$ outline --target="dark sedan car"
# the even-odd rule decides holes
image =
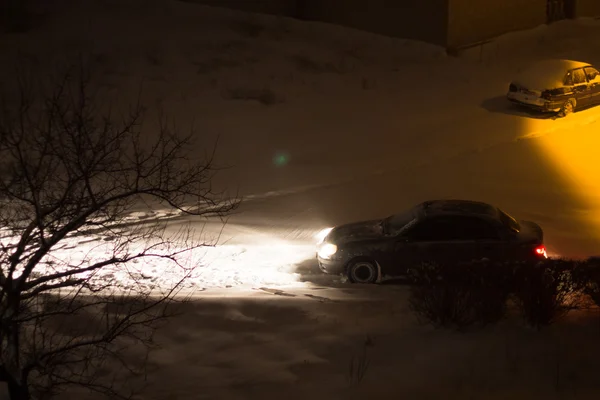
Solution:
[[[376,283],[383,275],[396,276],[404,275],[410,267],[425,262],[456,262],[486,259],[501,261],[520,260],[537,260],[547,257],[541,227],[534,222],[518,221],[498,208],[485,203],[463,200],[436,200],[422,203],[403,213],[393,215],[381,220],[366,221],[337,226],[331,229],[318,245],[317,258],[320,269],[325,273],[346,275],[352,283]]]
[[[561,116],[565,116],[578,109],[600,104],[600,72],[589,63],[576,61],[560,60],[545,60],[537,63],[524,70],[510,85],[507,95],[508,100],[516,104],[543,112],[552,112],[557,113]]]

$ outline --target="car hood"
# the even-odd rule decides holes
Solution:
[[[532,242],[536,242],[543,243],[544,234],[542,229],[537,223],[530,221],[522,220],[518,220],[519,224],[521,227],[521,229],[517,235],[518,239],[523,242],[527,243]]]
[[[362,240],[373,239],[382,237],[384,234],[382,224],[382,220],[370,220],[341,225],[336,227],[326,236],[326,241],[332,243],[337,243]]]
[[[538,63],[520,72],[513,81],[513,83],[530,90],[541,91],[558,88],[564,86],[563,80],[567,71],[565,67],[557,63],[550,59],[549,61]]]

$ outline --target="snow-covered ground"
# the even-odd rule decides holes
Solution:
[[[326,25],[212,8],[173,0],[105,0],[91,1],[54,0],[44,23],[25,34],[0,35],[1,73],[10,78],[16,55],[43,74],[53,72],[70,57],[81,55],[89,62],[102,89],[123,105],[135,101],[142,84],[142,100],[148,107],[163,106],[183,129],[194,120],[199,152],[219,138],[217,160],[228,167],[214,183],[245,195],[246,200],[222,231],[219,223],[169,216],[161,210],[142,215],[144,220],[164,217],[176,230],[179,223],[190,223],[207,234],[219,234],[219,244],[189,255],[198,265],[188,285],[202,300],[183,306],[185,312],[160,334],[162,349],[152,355],[145,398],[251,399],[285,396],[290,399],[385,398],[577,398],[597,394],[597,326],[588,327],[585,314],[578,314],[558,328],[535,334],[511,319],[501,329],[468,336],[450,335],[417,325],[406,307],[404,286],[352,287],[323,279],[314,266],[314,234],[332,224],[385,216],[426,199],[451,197],[477,199],[497,204],[519,218],[536,220],[543,226],[551,255],[581,257],[600,253],[600,165],[596,156],[600,143],[600,108],[585,110],[561,120],[545,119],[511,108],[503,98],[511,78],[530,62],[549,57],[566,57],[600,64],[600,20],[568,21],[508,35],[452,58],[435,46]],[[137,276],[158,287],[172,284],[179,275],[170,265],[147,260]],[[370,366],[363,384],[353,388],[347,381],[350,359],[360,355],[367,336]],[[103,236],[66,243],[57,256],[76,257],[103,243]],[[394,382],[393,394],[383,382]],[[148,121],[148,135],[152,135],[153,123]]]
[[[551,57],[573,58],[600,64],[600,22],[596,20],[567,21],[507,35],[451,58],[443,49],[425,43],[384,37],[329,25],[219,9],[171,0],[88,1],[55,0],[44,23],[27,33],[0,36],[3,61],[18,58],[41,74],[56,72],[67,60],[82,56],[88,62],[100,87],[122,105],[134,102],[142,86],[142,101],[147,107],[162,106],[183,130],[193,121],[198,134],[198,152],[218,141],[217,162],[230,167],[220,174],[215,185],[239,192],[247,198],[239,213],[231,217],[221,237],[229,244],[208,250],[204,278],[196,281],[198,288],[297,282],[293,266],[312,258],[313,233],[332,224],[388,215],[426,199],[454,197],[484,200],[499,205],[518,218],[537,220],[544,228],[550,254],[577,258],[600,252],[600,165],[596,161],[600,108],[585,110],[562,120],[543,119],[509,107],[504,98],[508,83],[515,74],[534,60]],[[152,112],[148,113],[147,133],[152,136],[155,125]],[[3,76],[10,76],[14,62],[2,62]]]
[[[419,325],[407,306],[407,290],[404,286],[385,285],[380,287],[365,287],[354,289],[348,294],[330,289],[314,290],[303,294],[286,292],[277,294],[257,292],[250,298],[204,298],[196,302],[176,306],[178,314],[154,338],[161,346],[150,353],[145,374],[127,378],[128,385],[145,387],[138,399],[230,399],[234,400],[287,398],[291,400],[386,399],[517,399],[587,399],[597,397],[599,390],[596,370],[600,367],[597,312],[572,313],[557,325],[540,331],[525,327],[515,314],[498,325],[479,331],[462,334]],[[125,354],[136,364],[142,358],[140,349],[132,346]],[[61,399],[97,398],[84,392],[73,391]],[[362,361],[367,366],[362,381],[353,370]]]
[[[236,288],[242,290],[250,290],[267,286],[273,286],[282,289],[305,287],[297,270],[297,265],[315,255],[315,246],[311,243],[281,239],[275,235],[269,235],[257,229],[236,229],[235,240],[226,240],[218,236],[218,231],[210,233],[210,227],[220,228],[214,224],[207,224],[207,228],[195,234],[194,247],[188,250],[183,244],[179,247],[170,245],[171,242],[178,243],[175,234],[165,233],[161,240],[169,240],[169,247],[158,245],[150,252],[150,256],[135,260],[125,265],[112,265],[82,276],[90,279],[90,285],[102,286],[109,282],[113,282],[124,289],[138,288],[141,283],[144,291],[160,292],[178,286],[183,294],[187,296],[209,289],[222,288]],[[112,257],[116,246],[120,245],[116,232],[91,236],[81,236],[65,239],[36,271],[42,274],[45,267],[52,272],[61,272],[73,265],[101,262]],[[122,250],[133,254],[142,253],[151,243],[130,243]],[[174,261],[160,255],[177,253]],[[200,241],[207,245],[195,247]]]

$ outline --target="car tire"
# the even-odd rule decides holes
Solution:
[[[374,284],[378,279],[378,268],[375,262],[365,259],[359,259],[361,260],[356,260],[349,263],[346,271],[348,279],[351,283],[366,284]]]
[[[575,111],[576,103],[574,99],[569,99],[564,103],[559,112],[559,116],[564,117],[568,116],[568,115],[573,113]]]

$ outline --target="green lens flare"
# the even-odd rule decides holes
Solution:
[[[283,166],[289,163],[289,158],[290,158],[288,154],[280,152],[277,152],[273,158],[273,163],[277,166]]]

